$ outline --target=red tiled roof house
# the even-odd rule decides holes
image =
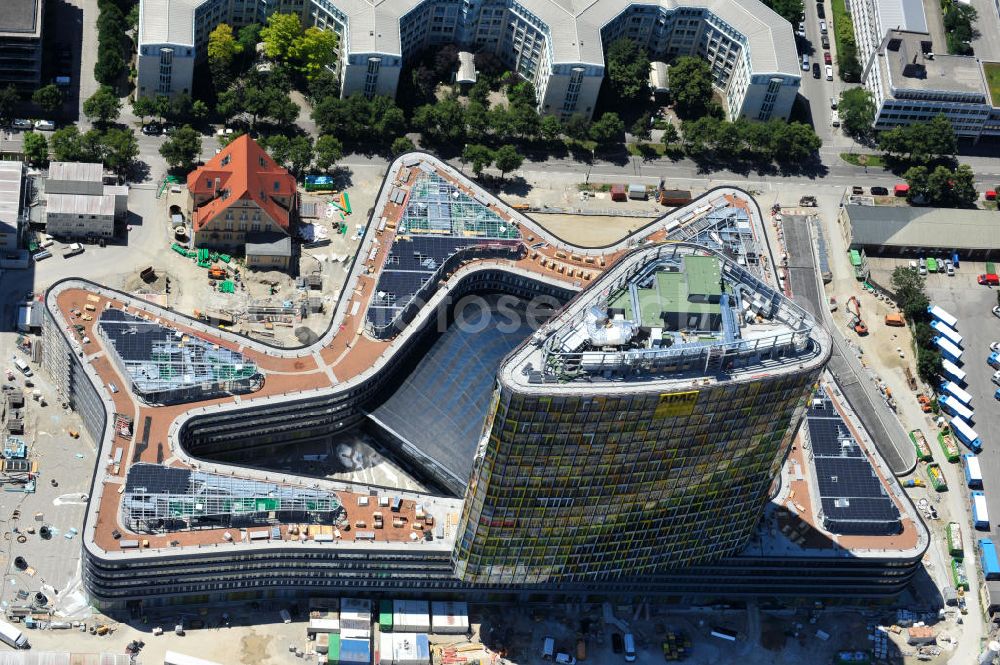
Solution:
[[[246,134],[237,138],[204,165],[190,174],[187,180],[192,217],[195,246],[244,253],[247,241],[254,236],[279,234],[289,236],[292,213],[296,208],[296,184],[294,178]]]

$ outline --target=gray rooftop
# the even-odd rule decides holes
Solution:
[[[79,194],[51,194],[47,196],[46,209],[47,214],[77,214],[111,216],[115,215],[115,197],[111,195],[102,195],[98,196]]]
[[[291,257],[291,240],[289,236],[276,233],[269,233],[267,234],[254,234],[250,236],[245,244],[245,253],[249,256],[272,256]]]
[[[8,227],[16,230],[20,209],[22,180],[23,176],[23,166],[20,162],[12,161],[0,161],[0,227]]]
[[[889,31],[878,54],[886,60],[888,81],[893,90],[937,91],[967,94],[981,94],[985,103],[987,92],[981,65],[976,58],[969,56],[958,56],[927,53],[931,40],[929,33]]]
[[[140,0],[139,44],[174,44],[194,46],[194,29],[195,9],[208,0]]]
[[[975,249],[988,249],[997,247],[997,212],[973,209],[919,208],[910,207],[845,205],[844,209],[851,226],[852,244],[870,246]]]
[[[0,35],[7,36],[11,35],[24,37],[41,35],[42,12],[43,0],[5,0],[2,4],[3,11],[0,15]]]
[[[65,162],[52,162],[49,167],[48,180],[64,180],[94,182],[103,183],[103,165],[99,163]]]
[[[880,25],[887,30],[901,30],[917,32],[927,32],[928,28],[922,0],[876,0],[875,6],[880,18]]]
[[[801,75],[794,38],[790,24],[758,0],[651,0],[643,5],[656,5],[673,9],[681,7],[704,8],[746,35],[753,72]],[[520,0],[519,5],[545,23],[550,28],[553,63],[585,63],[604,65],[601,29],[630,6],[639,3],[626,0]],[[423,0],[331,0],[333,4],[347,16],[349,24],[346,48],[349,53],[378,53],[401,54],[399,19],[418,6]],[[169,0],[155,0],[161,4]]]

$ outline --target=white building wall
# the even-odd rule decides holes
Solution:
[[[190,93],[193,85],[195,59],[195,48],[190,45],[164,44],[144,44],[140,48],[137,60],[137,95],[144,97],[155,97],[159,95],[173,96],[180,93]]]
[[[792,110],[799,87],[799,79],[781,75],[770,76],[762,75],[756,75],[746,87],[740,104],[731,110],[731,114],[734,118],[741,117],[753,120],[767,121],[773,119],[787,120]]]
[[[46,233],[57,237],[78,238],[93,236],[108,238],[114,236],[114,215],[99,215],[64,213],[46,213]]]

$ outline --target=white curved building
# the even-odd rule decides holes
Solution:
[[[190,13],[189,40],[200,58],[207,35],[219,22],[248,23],[273,10],[302,11],[305,22],[333,30],[341,36],[340,70],[343,94],[395,95],[404,61],[435,45],[456,44],[469,51],[493,53],[537,88],[539,112],[567,117],[576,113],[591,117],[604,74],[604,51],[609,43],[626,36],[646,48],[652,59],[667,60],[689,54],[707,59],[729,116],[763,120],[789,117],[801,76],[791,24],[757,0],[659,0],[643,4],[620,0],[323,0],[276,3],[257,0],[262,6],[251,12],[240,2],[220,0],[142,0],[139,49],[140,93],[155,94],[141,82],[156,79],[144,75],[144,61],[159,74],[164,39],[148,28],[164,13]],[[171,88],[177,92],[190,86],[171,81]],[[177,18],[158,25],[178,25]],[[231,6],[238,5],[243,9],[238,15]]]

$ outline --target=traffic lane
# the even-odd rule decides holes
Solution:
[[[939,305],[958,319],[958,331],[963,337],[963,368],[967,373],[966,391],[971,394],[974,413],[974,428],[982,441],[983,449],[979,456],[984,479],[984,487],[993,536],[1000,534],[1000,465],[1000,404],[993,396],[998,386],[992,383],[991,378],[994,370],[986,362],[990,343],[1000,340],[1000,319],[992,314],[991,309],[997,302],[996,289],[977,285],[971,273],[967,274],[960,268],[959,273],[965,280],[936,284],[926,290],[932,303]],[[968,510],[971,515],[967,487],[962,490]],[[963,454],[971,452],[963,447]]]
[[[789,256],[788,277],[794,300],[824,324],[833,340],[832,354],[828,366],[845,396],[893,473],[897,475],[908,473],[916,464],[915,452],[900,424],[881,398],[873,395],[874,387],[865,375],[848,354],[852,352],[828,315],[824,293],[820,288],[811,234],[805,216],[785,216],[783,225],[785,246]]]

